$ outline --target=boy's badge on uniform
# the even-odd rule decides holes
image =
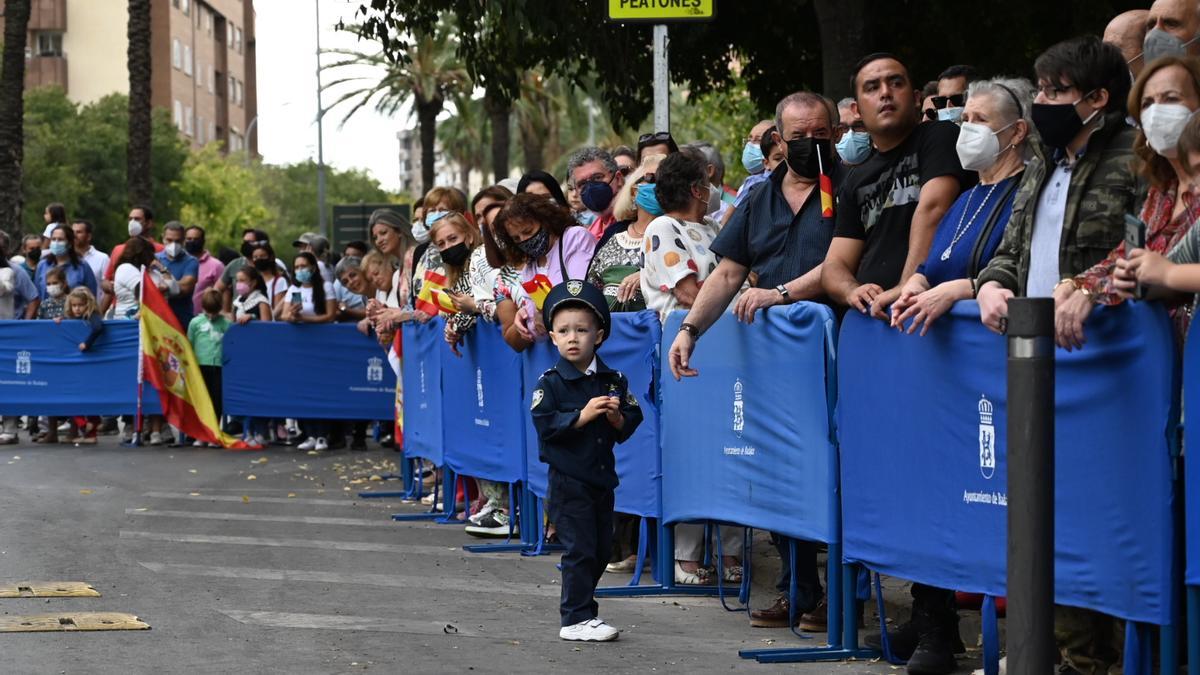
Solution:
[[[635,407],[639,407],[639,404],[636,398],[631,392],[626,392],[626,403],[631,406]]]
[[[536,408],[540,404],[544,397],[544,393],[542,389],[536,389],[533,393],[532,398],[532,402],[531,409]]]
[[[582,281],[576,280],[570,280],[567,284],[567,289],[569,293],[573,296],[578,296],[582,291]]]

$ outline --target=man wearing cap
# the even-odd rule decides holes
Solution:
[[[292,244],[298,252],[309,252],[316,258],[323,278],[328,280],[334,278],[333,272],[326,260],[330,248],[328,239],[314,232],[305,232]]]
[[[643,418],[637,399],[629,390],[626,376],[607,367],[594,351],[607,335],[611,324],[607,302],[599,289],[580,280],[569,280],[552,288],[543,305],[543,319],[561,356],[555,367],[543,373],[532,394],[532,419],[538,435],[539,459],[549,465],[548,490],[549,519],[554,523],[559,540],[566,548],[561,561],[562,578],[560,639],[576,641],[610,641],[618,638],[620,631],[598,618],[594,592],[611,555],[615,487],[618,483],[612,446],[631,437]]]

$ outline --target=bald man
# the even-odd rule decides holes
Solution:
[[[1164,55],[1200,55],[1200,41],[1196,38],[1200,30],[1200,8],[1195,0],[1155,0],[1150,9],[1144,23],[1147,32],[1143,45],[1144,56],[1143,61],[1148,63]]]
[[[1139,75],[1145,62],[1142,57],[1143,43],[1147,29],[1147,19],[1150,11],[1140,9],[1123,12],[1112,19],[1107,26],[1103,35],[1103,41],[1116,46],[1120,49],[1128,65],[1131,72],[1135,78]]]

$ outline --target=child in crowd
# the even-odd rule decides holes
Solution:
[[[37,315],[37,319],[57,319],[64,315],[66,304],[66,297],[70,289],[65,272],[62,267],[53,267],[46,272],[46,295],[39,306]]]
[[[216,417],[219,421],[223,415],[222,396],[222,349],[223,337],[231,325],[229,319],[221,313],[223,303],[221,293],[214,288],[210,288],[201,295],[202,315],[194,317],[190,322],[187,331],[188,340],[192,344],[201,372],[202,378],[208,391]],[[199,447],[204,445],[204,441],[196,440],[193,445]],[[221,447],[216,444],[209,443],[209,447]],[[241,278],[242,270],[237,274]]]
[[[267,286],[260,272],[253,267],[243,266],[237,271],[234,298],[232,305],[234,312],[234,319],[240,326],[253,320],[271,321],[272,317],[272,304],[267,295]]]
[[[540,460],[549,465],[548,498],[550,520],[556,525],[559,541],[567,548],[561,560],[562,578],[560,639],[577,641],[608,641],[618,639],[620,631],[598,618],[594,592],[611,555],[615,488],[618,484],[613,451],[614,444],[630,438],[644,417],[624,375],[607,367],[594,352],[610,330],[610,313],[602,291],[582,280],[570,280],[551,289],[542,308],[544,322],[561,357],[555,367],[541,375],[532,396],[532,419],[538,435]]]
[[[60,325],[63,319],[85,321],[90,332],[83,342],[78,344],[78,349],[82,352],[88,351],[105,329],[96,298],[86,286],[80,286],[71,290],[66,299],[66,306],[63,315],[53,320]],[[99,416],[73,417],[74,437],[68,440],[78,445],[93,445],[97,443],[97,436],[101,420]]]

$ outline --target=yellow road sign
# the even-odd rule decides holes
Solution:
[[[22,582],[8,585],[0,584],[0,598],[37,598],[60,597],[98,597],[102,595],[86,582]]]
[[[147,630],[151,627],[132,614],[104,612],[76,612],[72,613],[45,614],[22,616],[8,616],[0,617],[0,632],[58,632],[81,631],[136,630]]]
[[[706,21],[715,18],[715,0],[608,0],[608,15],[610,20],[624,22],[644,22],[661,23],[685,21]]]

